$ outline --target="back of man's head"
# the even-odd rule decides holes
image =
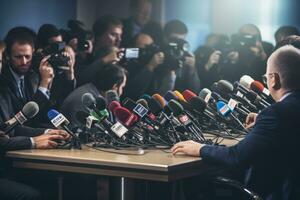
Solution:
[[[299,31],[296,27],[292,26],[283,26],[281,27],[276,31],[274,35],[275,37],[276,43],[277,43],[283,40],[287,37],[292,35],[296,35],[299,36]]]
[[[110,15],[105,15],[101,17],[93,24],[93,30],[95,37],[99,37],[103,35],[109,28],[111,26],[118,26],[122,27],[122,23],[121,20],[114,16]]]
[[[288,36],[282,40],[277,43],[275,47],[275,50],[283,46],[287,45],[291,45],[298,49],[300,49],[300,36],[296,35],[291,35],[289,36]]]
[[[115,84],[116,85],[118,86],[122,84],[126,75],[126,70],[120,66],[115,64],[106,64],[102,66],[101,66],[94,75],[92,81],[92,82],[96,87],[99,91],[104,91],[111,90]]]
[[[49,41],[52,37],[56,37],[62,34],[60,32],[59,30],[55,25],[51,24],[43,24],[40,28],[37,35],[37,44],[38,48],[43,48],[49,45]]]
[[[278,72],[280,79],[281,88],[285,89],[286,90],[293,90],[300,89],[300,50],[291,45],[286,45],[282,47],[281,47],[274,52],[271,56],[273,66],[271,66],[275,72]]]
[[[6,36],[4,40],[6,45],[6,49],[5,51],[8,56],[12,55],[11,54],[11,49],[13,45],[13,44],[17,43],[24,44],[29,44],[33,49],[35,48],[35,44],[36,36],[35,32],[29,28],[21,26],[17,27],[10,29]]]
[[[167,38],[169,38],[173,35],[171,34],[186,35],[188,33],[188,29],[187,27],[182,21],[178,20],[173,20],[166,23],[166,24],[164,28],[164,33],[166,37]]]

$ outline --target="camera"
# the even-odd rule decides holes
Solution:
[[[231,38],[231,41],[232,45],[235,49],[239,49],[244,47],[245,48],[255,47],[256,45],[257,38],[255,36],[246,34],[233,34]]]
[[[64,55],[63,52],[65,48],[66,45],[65,42],[56,42],[52,43],[44,49],[36,53],[33,60],[34,64],[37,68],[36,70],[38,70],[41,60],[45,57],[50,55],[49,59],[48,60],[49,64],[54,68],[55,73],[61,74],[62,73],[66,70],[69,70],[68,63],[70,60],[70,58],[69,57]]]
[[[69,20],[67,26],[68,24],[68,30],[63,29],[61,30],[64,40],[68,42],[71,40],[75,38],[77,38],[78,42],[77,45],[77,50],[78,52],[82,52],[88,50],[90,47],[88,40],[92,38],[92,32],[87,30],[82,22],[78,20]]]
[[[128,63],[133,62],[137,62],[142,65],[146,65],[154,55],[155,54],[159,52],[163,52],[165,56],[164,61],[165,62],[161,65],[168,69],[173,70],[175,70],[182,67],[185,60],[185,56],[189,55],[188,50],[189,45],[188,42],[182,39],[172,39],[167,43],[161,46],[161,47],[155,44],[152,44],[148,45],[144,48],[125,48],[124,53],[123,62]]]

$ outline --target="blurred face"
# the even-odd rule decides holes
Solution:
[[[119,94],[117,95],[121,96],[123,93],[124,88],[126,84],[127,78],[124,74],[124,78],[122,83],[118,86],[114,86],[113,89],[114,90]]]
[[[13,44],[11,50],[10,63],[11,61],[12,68],[17,74],[22,75],[26,74],[29,70],[31,66],[32,58],[34,49],[33,48],[30,44],[21,44],[17,42]]]
[[[56,42],[62,42],[63,40],[61,35],[59,35],[57,36],[51,37],[49,40],[49,42],[50,44]]]
[[[110,26],[108,30],[101,36],[98,39],[98,47],[119,47],[121,42],[122,31],[122,27],[120,26]]]
[[[150,3],[146,1],[141,1],[138,6],[137,11],[136,9],[136,13],[134,13],[134,16],[136,23],[142,26],[144,26],[150,19],[150,18],[152,7]]]
[[[139,48],[144,48],[148,45],[153,44],[154,41],[152,40],[154,39],[150,38],[152,37],[146,34],[140,34],[137,39],[136,42],[136,47]]]

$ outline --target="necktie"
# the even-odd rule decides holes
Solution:
[[[26,98],[25,92],[24,88],[25,90],[24,85],[24,80],[25,79],[21,78],[19,84],[19,88],[20,94],[23,99]]]

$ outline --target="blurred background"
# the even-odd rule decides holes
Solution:
[[[252,23],[258,26],[261,31],[263,40],[274,44],[274,33],[281,25],[291,25],[299,27],[300,21],[300,14],[298,10],[300,2],[296,0],[195,0],[153,0],[152,11],[152,19],[164,25],[167,21],[174,19],[179,19],[186,23],[189,29],[189,33],[187,39],[190,42],[191,50],[195,50],[199,45],[203,43],[207,35],[212,32],[230,34],[237,32],[238,28],[245,23]],[[50,23],[62,28],[66,28],[68,19],[77,19],[83,22],[90,28],[96,19],[105,14],[111,14],[121,18],[125,18],[129,16],[129,0],[45,0],[41,1],[37,0],[29,0],[25,1],[13,0],[5,0],[0,2],[1,11],[0,14],[0,38],[3,39],[8,30],[13,27],[19,25],[25,25],[37,31],[40,26],[45,23]]]

